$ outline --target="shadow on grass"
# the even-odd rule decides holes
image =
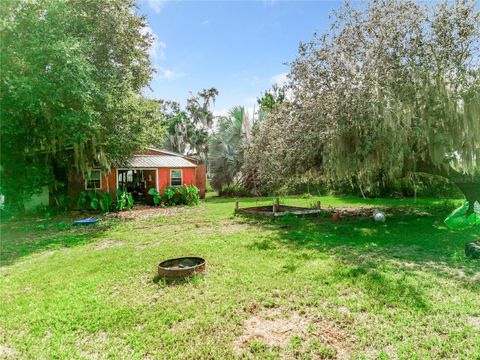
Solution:
[[[414,310],[421,311],[428,310],[430,307],[425,295],[424,288],[416,285],[412,280],[412,275],[407,273],[401,275],[403,276],[393,278],[389,273],[368,266],[349,264],[349,266],[338,268],[333,271],[332,278],[332,282],[342,283],[350,288],[355,288],[366,294],[380,306],[404,306]]]
[[[173,287],[182,285],[190,283],[191,284],[199,284],[201,281],[204,275],[202,274],[194,274],[190,276],[184,278],[174,279],[167,279],[162,277],[157,274],[153,277],[152,282],[155,284],[159,286],[171,286]]]
[[[480,262],[464,257],[464,244],[480,237],[480,228],[457,231],[448,230],[442,222],[447,213],[442,212],[431,216],[405,215],[398,214],[391,217],[384,223],[378,223],[369,218],[351,218],[335,223],[326,216],[306,218],[287,216],[272,220],[255,217],[256,223],[270,228],[274,227],[280,236],[281,242],[290,246],[316,250],[342,255],[342,259],[346,260],[376,263],[380,260],[390,260],[434,265],[442,264],[448,267],[456,268],[461,267],[470,274],[480,270]],[[275,246],[274,242],[264,241],[250,245],[259,249],[268,249]],[[407,267],[411,264],[405,263]]]
[[[313,254],[302,250],[317,250],[318,254],[331,255],[345,265],[335,269],[325,277],[323,273],[314,280],[331,286],[340,283],[367,294],[380,305],[398,305],[421,311],[428,309],[429,305],[425,292],[429,282],[423,277],[433,273],[437,276],[452,279],[457,285],[471,289],[475,287],[480,290],[480,282],[471,280],[474,275],[480,273],[480,261],[468,259],[464,255],[464,244],[480,236],[480,228],[461,231],[452,231],[443,226],[443,220],[448,212],[441,212],[430,216],[406,215],[395,215],[389,218],[386,223],[377,223],[367,218],[355,218],[345,219],[338,223],[333,223],[328,217],[302,218],[287,216],[274,220],[257,218],[257,223],[270,228],[274,227],[280,238],[262,240],[249,245],[250,250],[267,251],[277,248],[282,244],[306,255]],[[300,264],[296,263],[295,266],[285,267],[283,271],[294,272]],[[309,255],[305,257],[304,262],[310,261]]]
[[[47,220],[40,218],[33,218],[30,217],[17,219],[8,222],[1,225],[0,260],[0,267],[11,265],[21,259],[42,251],[73,247],[93,242],[112,226],[112,220],[99,222],[100,223],[85,226],[83,225],[72,225],[73,220],[68,217]]]

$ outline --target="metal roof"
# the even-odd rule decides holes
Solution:
[[[177,156],[185,158],[198,162],[198,158],[197,160],[195,157],[187,155],[183,155],[179,153],[174,152],[167,150],[162,149],[154,147],[148,147],[149,151],[150,150],[161,152],[170,155]]]
[[[162,167],[171,168],[175,168],[196,167],[196,165],[191,162],[180,156],[160,155],[134,155],[132,159],[128,163],[125,167],[132,168],[158,168]]]

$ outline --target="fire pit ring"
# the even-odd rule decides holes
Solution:
[[[159,277],[168,280],[183,279],[190,276],[200,273],[204,272],[206,268],[206,262],[204,258],[198,257],[181,257],[179,258],[169,259],[162,262],[158,265],[158,273]]]

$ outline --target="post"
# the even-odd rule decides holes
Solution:
[[[279,199],[278,197],[276,198],[275,199],[273,203],[273,204],[272,208],[273,212],[274,217],[277,211],[278,213],[279,209]]]
[[[236,213],[239,209],[239,203],[240,202],[236,201],[235,206],[235,211]]]

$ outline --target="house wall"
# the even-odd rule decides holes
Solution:
[[[102,191],[108,192],[113,196],[115,196],[116,192],[116,185],[117,187],[116,180],[116,173],[115,168],[111,170],[107,177],[102,178]],[[108,188],[107,186],[108,183]]]
[[[206,190],[206,166],[205,164],[201,164],[196,167],[195,176],[195,183],[198,188],[199,188],[200,192],[200,198],[205,198]]]
[[[182,175],[183,185],[196,185],[200,190],[200,197],[205,198],[205,190],[206,178],[205,165],[198,165],[198,168],[182,168]],[[68,192],[72,200],[72,205],[76,207],[76,202],[81,191],[85,191],[85,181],[83,177],[71,168],[68,175]],[[108,175],[102,177],[101,186],[101,191],[110,193],[115,199],[117,187],[116,169],[112,168]],[[170,186],[170,168],[157,168],[158,178],[158,188],[160,193],[163,193],[164,189]]]
[[[158,175],[159,193],[163,193],[164,189],[170,187],[170,172],[171,168],[159,168],[158,171]],[[182,168],[182,179],[183,185],[196,185],[195,179],[196,181],[195,172],[195,168]]]
[[[29,200],[28,201],[24,201],[24,207],[26,212],[31,211],[36,209],[37,207],[42,206],[48,206],[50,201],[49,190],[48,186],[43,186],[40,193],[33,194]]]
[[[76,209],[77,205],[77,202],[80,192],[85,191],[85,179],[73,168],[68,169],[67,182],[68,180],[67,189],[67,193],[71,200],[71,206]],[[104,192],[109,191],[112,196],[115,196],[116,186],[116,176],[115,171],[111,171],[107,176],[102,176],[101,185],[100,190]]]

